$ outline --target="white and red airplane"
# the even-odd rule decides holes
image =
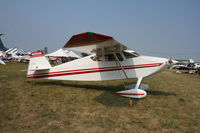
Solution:
[[[134,51],[130,50],[125,46],[118,42],[113,37],[95,33],[91,32],[86,32],[79,34],[75,35],[65,44],[64,48],[80,51],[87,53],[91,53],[91,55],[65,63],[52,67],[45,56],[43,52],[35,52],[31,53],[27,76],[29,78],[41,78],[57,80],[66,80],[89,81],[95,81],[112,80],[134,78],[138,78],[137,82],[134,88],[130,88],[127,90],[117,92],[116,94],[127,97],[134,98],[144,98],[147,94],[145,90],[149,87],[141,83],[143,78],[147,77],[158,72],[167,68],[171,64],[170,60],[163,58],[144,56],[140,55]]]

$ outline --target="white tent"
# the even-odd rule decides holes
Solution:
[[[17,48],[11,48],[5,51],[6,54],[11,54],[13,56],[23,55],[27,55],[28,53],[25,51],[21,49]]]
[[[70,51],[62,49],[58,49],[58,50],[49,54],[46,54],[46,56],[57,57],[74,57],[79,58],[81,57],[72,51]]]

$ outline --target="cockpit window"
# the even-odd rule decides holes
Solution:
[[[115,57],[114,54],[109,54],[105,55],[105,61],[115,61]],[[120,53],[116,53],[116,55],[119,61],[123,61],[123,58]]]
[[[114,61],[114,59],[115,59],[113,54],[108,54],[106,55],[105,56],[105,61]]]
[[[139,54],[135,52],[128,52],[124,51],[123,53],[124,55],[127,59],[137,57],[139,56]]]
[[[123,58],[121,54],[120,53],[116,53],[116,55],[119,60],[119,61],[123,61]]]
[[[96,55],[89,57],[94,61],[115,61],[115,57],[114,54],[106,54],[104,59],[102,56],[96,56]],[[120,53],[116,53],[116,55],[119,61],[123,61],[123,58],[121,54]]]
[[[94,61],[102,61],[102,57],[100,56],[91,56],[90,58]]]

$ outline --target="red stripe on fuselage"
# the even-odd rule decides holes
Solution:
[[[73,70],[63,71],[53,72],[45,73],[33,74],[36,75],[43,75],[48,74],[61,73],[72,72],[81,71],[96,70],[110,69],[117,68],[122,68],[118,66],[115,67],[109,67],[95,68],[81,69]],[[149,67],[153,65],[154,66],[159,66],[163,64],[164,63],[156,63],[152,64],[145,64],[137,65],[123,66],[123,67],[125,70],[128,66],[128,68],[132,67],[130,68],[135,67],[136,68],[140,67],[144,66],[142,67],[147,66],[145,67],[149,66]]]
[[[52,72],[46,73],[32,74],[26,76],[29,78],[39,78],[52,77],[61,76],[72,75],[81,74],[92,73],[101,72],[112,71],[121,70],[121,67],[117,66],[119,67],[111,67],[95,68],[84,69],[72,70],[64,71]],[[147,64],[137,65],[123,66],[124,69],[135,69],[140,68],[155,67],[160,66],[164,63],[156,63],[152,64]]]

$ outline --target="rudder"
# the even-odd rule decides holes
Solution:
[[[37,51],[39,52],[32,52],[30,56],[29,66],[28,67],[28,71],[27,75],[34,73],[37,71],[43,70],[47,70],[51,68],[51,66],[46,57],[45,58],[45,54],[41,51]]]

